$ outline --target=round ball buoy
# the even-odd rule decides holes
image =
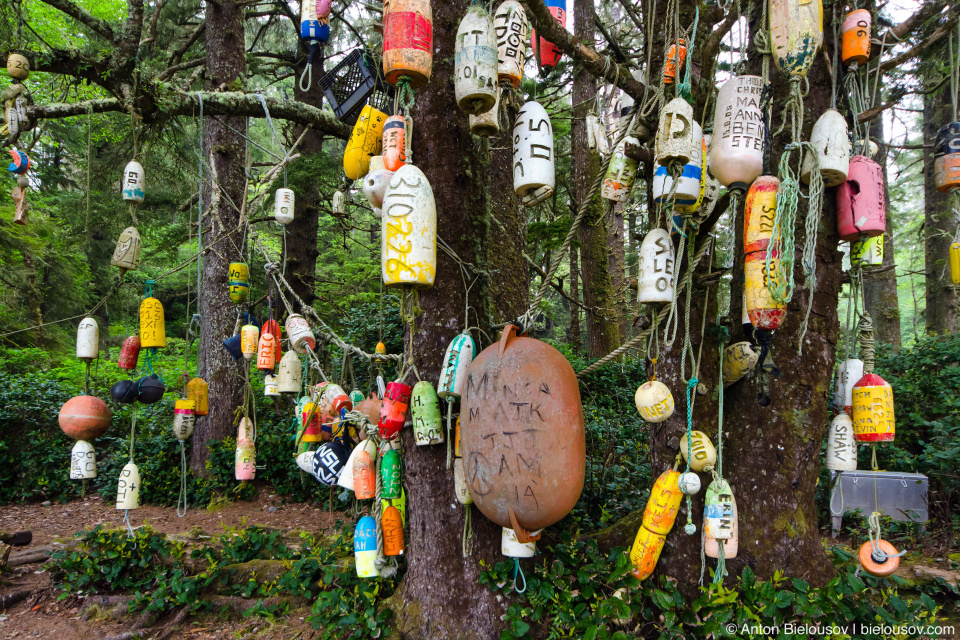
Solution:
[[[661,165],[668,165],[675,162],[686,165],[699,150],[702,144],[702,140],[695,140],[693,123],[694,119],[693,108],[685,99],[677,97],[667,103],[661,111],[655,142],[655,154],[656,162]]]
[[[774,61],[778,69],[785,75],[802,77],[806,76],[818,53],[823,41],[823,9],[821,0],[769,0],[769,23],[771,46]]]
[[[433,287],[437,266],[437,213],[434,193],[428,180],[419,168],[407,163],[393,175],[384,195],[381,224],[381,273],[384,284],[389,287],[409,285],[419,289]]]
[[[541,529],[558,521],[570,512],[582,493],[586,465],[584,420],[578,382],[569,361],[553,347],[536,339],[517,335],[517,326],[512,324],[504,328],[499,342],[489,346],[470,364],[461,401],[461,451],[467,483],[478,508],[486,517],[502,527],[511,526],[519,533]]]
[[[384,541],[383,546],[384,556],[391,557],[403,555],[405,548],[403,526],[401,515],[397,508],[393,506],[388,506],[382,513],[382,529]]]
[[[717,453],[708,436],[701,431],[693,430],[690,434],[690,443],[688,447],[687,433],[681,437],[679,446],[680,452],[685,462],[688,462],[691,469],[696,472],[710,471],[715,467],[717,460]],[[688,459],[689,454],[692,454],[692,458]]]
[[[730,536],[726,538],[722,538],[723,542],[723,554],[725,559],[734,559],[738,554],[739,527],[738,522],[738,510],[736,500],[731,491],[729,495],[730,504],[732,504],[732,513],[730,517],[732,520],[732,528],[729,530],[724,530],[721,532]],[[713,536],[721,528],[717,526],[704,531],[704,555],[711,558],[719,558],[719,539]],[[724,523],[716,523],[719,525]]]
[[[99,354],[99,326],[95,319],[91,317],[86,317],[78,325],[76,345],[76,357],[87,362],[98,358]]]
[[[885,198],[882,168],[878,163],[866,156],[858,155],[850,159],[847,181],[839,185],[836,192],[838,232],[841,240],[854,242],[864,236],[870,237],[884,234],[886,229]]]
[[[470,494],[465,475],[463,459],[460,457],[454,458],[454,491],[457,501],[462,505],[467,506],[473,504],[474,500]]]
[[[283,356],[279,364],[278,385],[278,390],[282,393],[298,393],[302,385],[302,369],[300,361],[298,357],[294,351],[287,351]]]
[[[878,543],[879,553],[874,551],[873,544],[870,540],[861,546],[858,553],[858,559],[864,571],[876,577],[884,578],[894,574],[899,567],[900,561],[897,550],[891,543],[881,539]]]
[[[399,434],[406,420],[412,392],[412,387],[399,382],[389,382],[386,387],[378,422],[378,428],[381,439],[386,440],[391,440]]]
[[[683,170],[677,181],[677,186],[674,192],[674,209],[683,212],[696,210],[702,202],[706,185],[704,178],[704,149],[702,128],[695,120],[691,124],[694,143],[694,149],[688,162],[684,165]],[[655,203],[666,203],[673,188],[674,178],[669,174],[669,169],[666,165],[658,163],[655,168],[652,190]]]
[[[954,284],[960,284],[960,242],[954,242],[950,245],[949,252],[949,261],[951,280]]]
[[[319,482],[327,486],[336,486],[340,479],[351,474],[345,470],[349,469],[348,463],[349,453],[347,446],[340,439],[334,439],[319,446],[315,452],[307,452],[312,458],[312,473]]]
[[[555,186],[554,138],[551,120],[543,106],[534,101],[527,101],[518,113],[513,132],[513,164],[514,190],[525,206],[531,207],[545,200],[553,194]]]
[[[363,393],[363,392],[358,389],[354,389],[349,393],[349,398],[351,402],[354,406],[364,401],[366,398]]]
[[[498,6],[494,16],[494,23],[498,54],[498,81],[507,83],[513,87],[519,86],[522,80],[526,54],[527,21],[525,11],[517,0],[506,0]]]
[[[401,115],[388,116],[383,126],[382,143],[382,150],[383,168],[388,171],[395,172],[405,165],[407,160],[406,155],[406,118]],[[371,171],[375,167],[372,162]],[[380,200],[382,201],[382,194]]]
[[[882,235],[875,236],[854,241],[850,243],[850,257],[852,265],[867,267],[879,266],[883,264],[884,236]]]
[[[773,233],[776,211],[776,199],[779,181],[774,175],[764,175],[757,178],[751,185],[747,193],[744,208],[744,253],[748,255],[757,252],[762,252],[764,256],[771,246],[778,238],[774,238]]]
[[[139,233],[135,227],[127,227],[120,235],[117,241],[114,252],[111,259],[111,265],[117,267],[121,270],[121,274],[129,270],[135,270],[138,268],[141,254],[141,239]]]
[[[137,465],[131,460],[122,468],[119,478],[116,505],[116,510],[133,510],[139,508],[139,496],[141,484],[141,479]]]
[[[152,375],[144,377],[137,381],[137,387],[138,393],[137,400],[142,404],[153,404],[161,400],[166,390],[165,385],[158,375],[152,373]]]
[[[840,412],[833,420],[829,428],[825,463],[828,469],[836,471],[855,471],[857,467],[857,445],[854,436],[852,418],[845,412]]]
[[[940,128],[935,139],[934,152],[934,184],[940,192],[947,192],[960,188],[960,122],[951,122]]]
[[[675,410],[674,399],[670,390],[665,384],[657,380],[651,380],[639,386],[635,394],[635,403],[641,416],[646,422],[655,423],[662,422],[672,416]]]
[[[278,376],[270,374],[264,376],[264,397],[281,397],[278,386]]]
[[[200,378],[194,378],[187,383],[186,390],[187,398],[194,402],[194,410],[195,416],[203,416],[208,415],[209,411],[208,399],[209,393],[208,385],[204,379]]]
[[[376,446],[370,438],[362,442],[361,447],[354,455],[352,471],[355,496],[359,500],[369,499],[375,496],[376,481],[375,464],[377,453]]]
[[[648,232],[641,244],[639,256],[638,302],[646,303],[672,302],[674,294],[674,280],[675,256],[673,244],[667,232],[659,227]]]
[[[140,331],[140,340],[142,348],[166,348],[166,342],[164,310],[159,300],[152,297],[145,298],[139,307]]]
[[[664,545],[666,536],[672,528],[679,510],[684,495],[679,487],[680,474],[673,470],[668,469],[659,476],[652,489],[642,517],[642,523],[639,528],[630,553],[630,560],[634,567],[633,575],[642,581],[653,573]]]
[[[429,82],[432,70],[433,34],[432,8],[429,0],[385,0],[383,7],[383,69],[387,82],[395,86],[400,78],[406,76],[414,88],[420,88]]]
[[[710,147],[708,163],[711,171],[723,186],[744,191],[761,174],[763,167],[764,131],[764,119],[761,104],[764,82],[760,76],[741,75],[730,78],[721,87],[717,96],[714,120],[714,133]]]
[[[630,192],[638,171],[639,163],[626,155],[626,144],[640,146],[637,137],[626,135],[615,148],[601,187],[601,197],[616,202],[626,202],[629,198]]]
[[[345,148],[343,159],[343,166],[347,177],[351,180],[358,180],[364,177],[369,171],[371,158],[381,153],[383,130],[387,115],[369,104],[364,106]]]
[[[19,54],[13,53],[8,56],[6,63],[6,69],[9,76],[14,79],[22,81],[28,78],[30,70],[30,64],[28,58]]]
[[[842,23],[841,30],[842,35],[841,60],[846,65],[856,64],[861,65],[869,61],[871,49],[871,35],[872,17],[870,11],[863,9],[857,9],[847,14]]]
[[[704,508],[704,536],[717,540],[728,540],[732,538],[735,523],[734,518],[734,503],[733,494],[728,481],[717,478],[706,489]]]
[[[381,476],[381,499],[398,499],[402,491],[402,475],[401,460],[399,452],[395,448],[385,452],[382,457],[380,466]]]
[[[245,481],[254,480],[256,472],[256,453],[254,441],[248,437],[253,429],[253,423],[247,418],[241,418],[238,428],[238,434],[236,443],[235,460],[235,476],[236,480]]]
[[[686,472],[681,474],[678,480],[678,486],[683,494],[691,496],[697,494],[701,488],[701,482],[699,476],[693,472]]]
[[[66,435],[73,439],[91,441],[104,434],[109,427],[112,417],[112,412],[105,402],[93,396],[82,395],[71,398],[61,407],[58,417],[59,426]]]
[[[276,366],[276,339],[272,334],[264,332],[260,336],[256,351],[257,355],[257,369],[261,371],[273,371]]]
[[[448,344],[444,357],[437,388],[437,394],[441,399],[458,398],[462,395],[466,378],[466,372],[475,355],[476,346],[471,334],[465,332],[458,335]]]
[[[113,400],[121,404],[131,404],[137,401],[139,391],[137,382],[130,380],[121,380],[111,386],[110,395]]]
[[[536,541],[522,543],[518,540],[515,531],[511,528],[503,527],[501,538],[501,552],[505,557],[518,558],[529,558],[534,556],[536,552]]]
[[[188,398],[184,399],[176,399],[174,411],[173,433],[178,441],[184,441],[190,438],[194,431],[195,427],[195,405],[193,401]]]
[[[853,398],[853,386],[863,377],[864,369],[864,364],[862,360],[855,358],[844,360],[838,367],[835,381],[834,398],[834,403],[837,407],[846,411],[848,415],[852,416]]]
[[[724,350],[723,359],[723,386],[728,387],[741,379],[755,367],[759,359],[759,355],[753,348],[750,342],[744,341],[727,346]]]
[[[494,107],[498,89],[498,74],[497,45],[491,16],[480,6],[474,5],[469,8],[459,24],[455,42],[455,94],[458,106],[465,113],[474,115],[488,112]]]
[[[469,114],[469,125],[472,134],[481,137],[493,137],[498,135],[500,131],[499,117],[500,113],[500,104],[501,90],[498,85],[496,93],[496,100],[493,107],[486,112],[479,114]]]
[[[25,153],[14,149],[9,150],[12,160],[11,164],[7,168],[7,170],[17,175],[23,176],[29,170],[31,163],[29,156]],[[19,187],[26,188],[18,183]]]
[[[539,38],[539,43],[536,30],[534,29],[531,36],[531,45],[535,56],[539,55],[539,64],[543,68],[545,73],[548,73],[558,64],[562,54],[561,50],[553,43],[543,38]],[[566,0],[545,0],[545,3],[551,15],[554,17],[561,28],[566,29]]]
[[[122,188],[122,194],[123,200],[135,203],[142,203],[145,195],[144,190],[144,170],[140,163],[135,160],[131,160],[125,167]]]
[[[257,326],[248,324],[241,327],[241,351],[244,359],[248,361],[252,360],[258,351],[259,333],[259,329]]]
[[[241,304],[247,300],[250,289],[250,280],[249,267],[243,263],[236,262],[229,265],[229,292],[230,300],[236,304]]]
[[[275,196],[274,219],[279,223],[285,226],[294,221],[295,217],[295,195],[293,190],[288,188],[281,188],[276,191]]]
[[[670,84],[674,83],[678,75],[678,70],[682,70],[686,60],[687,50],[686,40],[680,37],[677,42],[672,43],[668,49],[664,62],[663,71],[663,79],[665,84]]]
[[[892,442],[895,438],[895,423],[894,404],[892,387],[881,376],[871,373],[865,373],[853,387],[852,396],[853,405],[852,416],[854,435],[857,442]]]
[[[384,195],[394,172],[385,168],[384,164],[385,160],[385,156],[375,156],[371,159],[370,170],[363,180],[363,185],[362,190],[364,195],[371,207],[378,209],[382,208]]]
[[[410,406],[415,442],[416,446],[424,446],[444,443],[444,436],[438,395],[431,382],[423,380],[419,382],[413,387]]]
[[[286,318],[285,327],[288,338],[288,343],[295,352],[300,354],[305,353],[308,347],[312,350],[316,348],[316,339],[309,324],[302,315],[296,314],[291,314]]]
[[[354,534],[354,542],[355,564],[358,577],[363,578],[373,578],[379,575],[375,562],[377,555],[377,524],[372,516],[364,516],[358,520]]]
[[[71,452],[70,475],[70,480],[77,480],[92,479],[97,477],[97,468],[94,448],[91,443],[84,440],[78,440],[73,447]]]

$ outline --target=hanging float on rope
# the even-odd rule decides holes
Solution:
[[[322,387],[322,392],[318,384],[318,404],[320,413],[324,418],[339,419],[343,412],[350,412],[353,408],[353,404],[349,397],[340,385],[329,383]]]
[[[187,399],[194,402],[194,412],[195,416],[203,416],[208,415],[209,411],[208,398],[209,400],[209,390],[208,385],[204,379],[198,377],[191,380],[187,383],[186,389]]]
[[[172,428],[174,436],[180,441],[184,441],[190,438],[194,431],[195,425],[195,403],[188,398],[186,399],[178,399],[175,401],[174,420]]]
[[[627,144],[639,146],[639,141],[635,136],[627,135],[620,142],[615,149],[605,174],[601,190],[601,197],[616,202],[626,202],[629,198],[631,189],[637,174],[639,163],[626,155],[626,148]]]
[[[141,479],[137,465],[131,460],[122,468],[119,478],[116,505],[116,510],[134,510],[139,508],[139,496],[141,485]]]
[[[523,543],[518,540],[516,534],[513,529],[507,527],[503,527],[501,537],[501,552],[505,557],[516,558],[529,558],[534,556],[536,552],[536,541],[531,541]],[[535,532],[538,536],[540,532]]]
[[[882,167],[872,159],[862,155],[850,158],[847,181],[839,185],[836,192],[838,232],[841,240],[852,242],[865,237],[871,237],[883,234],[886,228],[885,206]]]
[[[675,98],[664,106],[660,114],[659,124],[655,141],[655,152],[656,162],[660,165],[669,165],[675,163],[685,165],[690,162],[692,157],[701,151],[702,139],[702,129],[698,140],[695,134],[693,108],[684,98]]]
[[[790,76],[805,77],[812,65],[823,41],[823,9],[821,0],[769,0],[769,23],[772,54],[777,68],[783,73]]]
[[[840,412],[833,420],[829,428],[825,463],[827,468],[834,471],[855,471],[857,467],[857,449],[852,420],[846,412]]]
[[[247,300],[250,289],[250,280],[249,267],[243,263],[236,262],[229,265],[228,282],[230,300],[236,304],[241,304]]]
[[[664,545],[666,536],[673,527],[683,496],[678,484],[680,474],[674,470],[667,470],[660,475],[653,487],[644,511],[642,522],[637,534],[630,553],[630,560],[634,567],[634,575],[641,581],[646,579],[653,573]]]
[[[383,4],[383,68],[386,81],[395,87],[401,77],[408,77],[413,88],[420,88],[429,82],[432,69],[433,37],[432,8],[429,0],[385,0]]]
[[[850,160],[849,153],[850,146],[846,119],[836,109],[828,109],[818,119],[814,125],[810,135],[810,141],[818,160],[820,174],[825,188],[838,186],[847,180]],[[813,154],[804,153],[800,177],[805,184],[810,184],[814,163]]]
[[[664,62],[663,73],[663,79],[665,84],[673,84],[685,64],[687,53],[687,46],[684,38],[679,38],[676,42],[672,43],[668,49]]]
[[[259,329],[256,325],[248,324],[241,327],[241,351],[245,360],[250,361],[258,354]]]
[[[86,317],[80,323],[78,327],[76,343],[76,357],[83,361],[89,362],[99,357],[99,326],[95,319],[91,317]]]
[[[674,295],[674,280],[675,256],[673,244],[667,232],[659,227],[648,232],[641,245],[639,256],[638,303],[649,303],[672,302]]]
[[[455,42],[455,94],[458,107],[467,114],[478,115],[490,111],[495,106],[498,90],[498,70],[497,45],[492,18],[481,6],[473,5],[468,10],[459,25]]]
[[[705,501],[704,524],[704,556],[712,558],[720,558],[720,546],[719,541],[723,539],[723,559],[732,559],[737,557],[739,532],[737,503],[728,483],[724,479],[712,483],[708,488]],[[717,483],[722,483],[712,495],[711,491]]]
[[[324,439],[321,426],[321,415],[316,404],[305,397],[298,400],[298,414],[299,412],[302,431],[302,436],[299,438],[301,442],[310,443],[322,442]]]
[[[723,186],[745,192],[751,183],[761,174],[763,167],[764,133],[764,118],[761,106],[761,97],[765,83],[761,77],[745,75],[732,77],[722,85],[717,96],[714,120],[714,131],[709,152],[709,165],[713,174]]]
[[[387,384],[381,408],[378,424],[378,428],[381,439],[388,441],[394,439],[400,432],[406,420],[411,398],[412,388],[405,384],[398,382],[392,382]]]
[[[947,192],[960,188],[960,122],[952,122],[940,128],[935,139],[934,152],[934,181],[938,191]]]
[[[382,141],[384,124],[387,118],[385,113],[368,104],[363,107],[344,151],[343,164],[346,175],[350,180],[359,180],[366,176],[369,170],[371,158],[380,154],[382,149]]]
[[[847,14],[842,23],[841,30],[842,35],[841,56],[842,62],[847,66],[854,64],[861,65],[866,63],[870,58],[872,17],[870,11],[863,9],[857,9]]]
[[[321,46],[328,41],[330,34],[330,27],[327,17],[329,13],[329,0],[302,0],[300,28],[300,36],[308,51],[307,67],[312,66],[320,50]],[[325,15],[321,15],[321,4],[325,9]]]
[[[740,380],[755,367],[759,359],[759,355],[748,340],[729,345],[724,349],[723,360],[723,386],[728,387]]]
[[[894,574],[899,567],[901,553],[889,542],[879,538],[879,521],[875,525],[876,540],[872,539],[875,533],[871,532],[871,540],[863,544],[858,551],[858,559],[864,571],[875,577],[885,578]],[[872,514],[872,519],[880,514]]]
[[[144,170],[141,164],[135,160],[131,160],[125,167],[122,188],[122,194],[123,200],[137,204],[142,203],[145,196],[144,188],[145,180],[145,175]]]
[[[304,470],[313,475],[320,483],[331,487],[336,485],[344,476],[353,476],[348,464],[349,452],[347,447],[341,439],[335,439],[324,443],[314,452],[306,452],[298,456],[298,465],[302,458],[309,460],[312,467]]]
[[[280,361],[278,379],[278,390],[282,393],[298,393],[302,385],[302,369],[300,361],[296,353],[292,350],[286,352]]]
[[[852,416],[853,398],[853,386],[863,377],[864,369],[864,362],[856,358],[850,358],[841,363],[837,370],[835,383],[834,402],[837,407],[846,411],[847,414]]]
[[[255,443],[251,437],[254,429],[254,423],[249,419],[245,417],[240,420],[238,427],[238,432],[235,456],[235,479],[242,481],[248,481],[255,479],[256,467],[256,456]]]
[[[78,440],[73,447],[71,452],[70,475],[70,480],[82,480],[97,478],[97,468],[94,448],[91,443],[83,440]]]
[[[773,235],[776,210],[776,201],[779,182],[775,176],[765,175],[755,179],[748,190],[744,210],[745,294],[745,305],[751,324],[757,329],[769,332],[779,329],[785,314],[785,304],[774,299],[771,293],[772,278],[779,280],[785,278],[778,252],[774,247],[779,239]],[[767,271],[767,257],[770,253],[770,266],[773,271],[772,276]]]
[[[850,243],[850,255],[851,265],[865,267],[879,266],[883,264],[884,235],[875,236],[854,241]]]
[[[136,368],[141,348],[141,343],[139,338],[135,335],[127,337],[122,344],[118,358],[118,367],[125,370],[132,370]]]
[[[395,449],[390,449],[383,453],[380,466],[381,478],[381,499],[393,500],[399,498],[402,492],[402,471],[400,453]]]
[[[548,73],[558,64],[563,52],[553,43],[541,37],[538,44],[537,32],[533,28],[531,41],[534,54],[539,56],[538,64]],[[566,29],[566,0],[545,0],[546,6],[561,28]]]
[[[949,249],[949,260],[951,280],[954,284],[960,284],[960,242],[953,242]]]
[[[23,81],[28,78],[30,70],[30,64],[28,58],[19,54],[13,53],[8,56],[6,63],[6,70],[9,76],[13,79]]]
[[[436,259],[437,215],[434,194],[430,184],[423,172],[417,166],[406,164],[395,173],[384,195],[381,240],[381,262],[383,283],[388,287],[409,285],[419,289],[433,287],[437,265]]]
[[[353,469],[358,454],[367,447],[366,440],[363,440],[353,447],[346,459],[344,466],[344,470],[339,476],[336,482],[337,485],[342,487],[351,491],[355,491],[354,474]]]
[[[711,471],[715,466],[717,462],[717,453],[708,436],[700,431],[694,430],[690,432],[689,447],[688,442],[687,434],[683,435],[680,440],[679,448],[684,461],[688,463],[691,469],[696,472],[700,472]],[[688,454],[692,455],[692,458],[688,459]]]
[[[527,29],[527,21],[525,11],[517,0],[506,0],[498,6],[494,16],[495,33],[497,42],[498,56],[498,80],[513,87],[519,86],[522,80],[525,60]]]
[[[137,401],[139,393],[138,382],[131,380],[121,380],[111,386],[110,393],[111,399],[121,404],[131,404]]]
[[[428,381],[420,381],[413,388],[410,406],[415,442],[417,446],[440,444],[444,442],[444,436],[438,395],[432,384]]]
[[[466,381],[466,373],[476,351],[476,345],[470,333],[465,332],[456,336],[450,343],[446,349],[437,387],[437,395],[446,400],[459,398],[463,392]]]
[[[504,328],[499,342],[488,347],[470,364],[462,398],[462,418],[461,449],[469,491],[481,512],[496,524],[514,529],[520,542],[530,542],[531,532],[555,523],[571,511],[582,493],[585,469],[585,447],[584,420],[577,379],[568,360],[554,348],[539,340],[517,335],[517,325],[511,324]],[[539,459],[539,465],[531,466],[526,460]],[[523,434],[518,440],[512,434]]]
[[[272,372],[276,366],[276,339],[273,335],[265,331],[260,335],[257,350],[257,369],[261,371],[268,371]]]
[[[857,442],[892,442],[895,438],[895,421],[894,404],[892,387],[881,377],[871,372],[866,372],[853,387],[852,396],[852,419],[855,438]]]
[[[383,547],[384,555],[388,557],[400,556],[404,554],[405,547],[402,517],[398,509],[393,506],[387,506],[382,512],[381,526],[384,539]]]
[[[642,384],[635,393],[635,403],[641,416],[646,422],[653,423],[662,422],[672,416],[675,410],[675,403],[670,389],[663,383],[655,379]]]
[[[30,167],[31,163],[29,156],[25,153],[14,149],[9,150],[12,160],[11,164],[6,168],[10,172],[21,176],[27,173]]]
[[[518,114],[514,128],[513,161],[514,190],[525,206],[532,207],[553,195],[555,185],[554,140],[551,121],[545,109],[536,101],[529,101],[523,106]]]
[[[779,182],[775,176],[769,175],[764,175],[757,178],[751,185],[746,198],[744,210],[744,251],[747,255],[757,252],[766,253],[779,240],[780,232],[776,238],[773,234],[776,212],[776,200]]]
[[[137,388],[137,401],[143,404],[153,404],[159,402],[162,398],[166,391],[165,385],[158,375],[153,374],[142,378],[136,382]]]
[[[694,211],[702,202],[705,190],[705,184],[703,171],[704,159],[704,150],[702,129],[698,123],[692,121],[691,125],[694,147],[689,160],[683,167],[683,171],[679,177],[674,195],[674,207],[679,211]],[[661,203],[666,202],[673,187],[673,179],[666,164],[658,162],[655,169],[652,190],[655,203]]]
[[[120,268],[121,276],[129,270],[135,270],[138,268],[141,254],[141,239],[136,227],[127,227],[120,235],[117,241],[114,253],[111,259],[111,265]]]
[[[699,476],[695,473],[691,471],[680,474],[678,481],[678,486],[683,494],[687,496],[692,496],[698,494],[702,486]]]
[[[374,156],[371,160],[370,165],[370,169],[363,181],[363,185],[362,189],[364,196],[373,209],[375,214],[379,219],[382,215],[383,198],[394,172],[387,169],[384,165],[384,156]],[[385,129],[385,139],[387,135],[387,131]]]
[[[288,338],[288,343],[292,350],[300,354],[306,353],[307,348],[313,351],[316,347],[316,339],[307,321],[300,314],[289,314],[285,323],[285,328]]]
[[[58,423],[63,432],[72,439],[79,440],[91,441],[104,434],[110,425],[112,417],[112,412],[105,402],[94,396],[83,395],[72,398],[65,403],[61,408],[58,415]]]
[[[292,189],[284,188],[279,188],[275,193],[274,219],[280,224],[286,226],[295,220],[295,195]]]
[[[454,484],[455,496],[457,500],[461,505],[468,506],[475,502],[470,494],[465,474],[464,462],[461,456],[454,459]]]
[[[264,397],[280,397],[281,395],[278,385],[278,376],[271,374],[267,374],[264,378]]]
[[[468,117],[471,133],[480,137],[493,137],[499,134],[500,130],[499,119],[500,107],[501,89],[498,85],[496,92],[496,100],[492,108],[488,111],[484,113],[476,115],[472,114]]]
[[[401,115],[388,116],[384,124],[382,139],[382,149],[384,169],[393,173],[398,170],[407,163],[406,152],[407,143],[406,138],[406,118]],[[382,190],[380,199],[382,203]]]
[[[360,443],[359,449],[354,452],[352,469],[353,481],[353,489],[358,500],[374,499],[376,491],[376,463],[377,451],[375,443],[369,438]]]
[[[379,573],[375,565],[377,554],[377,525],[375,519],[369,516],[364,516],[358,520],[354,534],[354,541],[355,563],[358,577],[363,578],[377,577]]]

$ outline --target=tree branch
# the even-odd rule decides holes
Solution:
[[[96,33],[113,43],[116,43],[116,37],[112,28],[106,21],[97,18],[69,0],[40,0],[43,2],[57,9],[75,19],[88,27]]]
[[[204,33],[206,26],[206,22],[202,21],[196,28],[187,39],[171,56],[169,63],[171,67],[179,64],[183,56],[199,38]]]
[[[887,33],[896,41],[900,41],[933,16],[941,13],[947,4],[947,0],[928,0],[920,5],[920,9],[913,14],[901,23],[889,29]]]
[[[881,72],[886,72],[901,65],[908,60],[912,59],[950,33],[951,29],[957,24],[958,18],[960,18],[960,9],[954,11],[949,19],[928,36],[920,39],[918,43],[908,50],[881,64],[880,69]]]
[[[156,80],[161,82],[166,80],[173,76],[176,73],[180,71],[196,67],[203,65],[206,61],[205,56],[169,67],[157,76]]]

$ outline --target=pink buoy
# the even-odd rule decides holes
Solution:
[[[886,228],[885,203],[882,169],[880,165],[868,157],[859,155],[851,158],[846,182],[840,184],[837,189],[837,220],[840,239],[851,242],[866,237],[882,235]]]

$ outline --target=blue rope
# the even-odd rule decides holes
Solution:
[[[514,557],[515,563],[513,580],[513,584],[514,590],[518,593],[522,594],[526,591],[527,585],[525,577],[520,566],[519,558]],[[523,588],[521,589],[517,587],[517,579],[518,575],[522,579],[523,583]]]

